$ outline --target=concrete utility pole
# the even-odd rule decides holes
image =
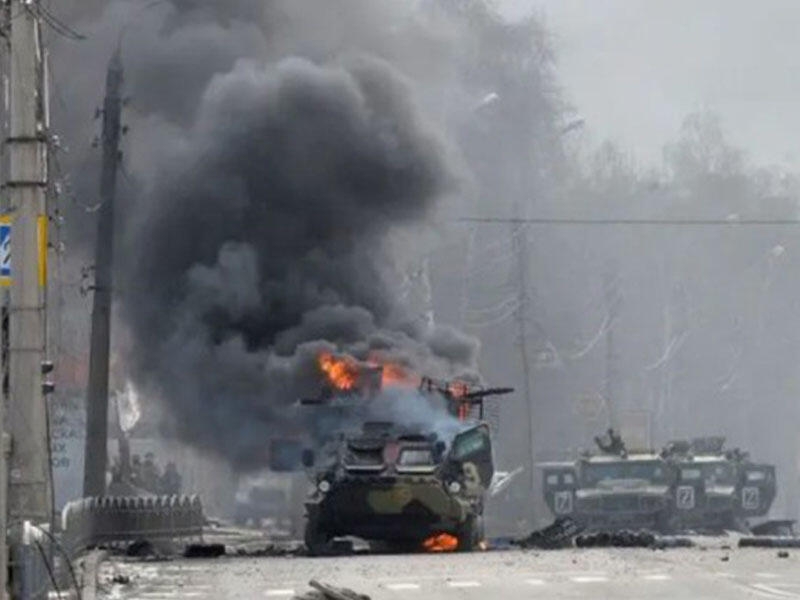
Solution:
[[[10,525],[15,528],[25,519],[39,524],[50,521],[52,514],[52,495],[47,426],[47,409],[43,387],[43,375],[46,353],[46,321],[45,304],[46,292],[47,224],[46,195],[48,178],[47,167],[47,131],[48,123],[45,73],[39,14],[34,3],[24,0],[9,0],[10,24],[9,132],[5,143],[9,161],[6,183],[10,215],[13,225],[11,236],[11,280],[9,314],[9,430],[13,439],[10,469],[9,509]]]
[[[95,280],[93,302],[88,391],[87,400],[87,427],[85,443],[84,496],[88,497],[105,495],[106,486],[108,419],[110,329],[112,283],[114,209],[121,129],[121,116],[123,71],[119,47],[108,64],[103,115],[102,148],[101,203],[98,216],[95,255]]]

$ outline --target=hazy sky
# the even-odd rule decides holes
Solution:
[[[596,139],[611,139],[632,150],[643,163],[660,159],[663,143],[674,137],[685,114],[704,107],[720,113],[732,140],[744,148],[755,162],[787,163],[800,166],[800,1],[790,0],[496,0],[511,15],[533,11],[544,17],[554,36],[559,59],[559,75],[567,97],[587,119],[588,132]]]

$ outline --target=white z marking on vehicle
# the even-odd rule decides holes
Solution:
[[[753,510],[759,508],[760,502],[760,490],[756,487],[746,487],[742,489],[742,505],[744,509]]]
[[[573,513],[573,496],[571,491],[561,491],[554,494],[554,503],[555,513],[560,515]]]
[[[690,510],[695,508],[695,490],[693,486],[678,486],[676,494],[676,504],[679,509],[686,510]]]

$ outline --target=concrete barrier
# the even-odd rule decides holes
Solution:
[[[205,520],[201,500],[196,496],[156,496],[150,497],[115,497],[85,498],[71,502],[65,506],[62,512],[62,537],[65,548],[74,556],[90,547],[106,544],[124,543],[142,539],[153,540],[175,540],[183,538],[201,538]]]

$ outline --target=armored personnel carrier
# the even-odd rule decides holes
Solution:
[[[754,519],[767,515],[776,494],[775,468],[771,465],[754,463],[744,451],[724,449],[724,438],[710,437],[669,443],[660,453],[629,453],[620,437],[609,429],[607,440],[596,438],[601,453],[594,455],[585,454],[573,462],[542,464],[544,494],[547,505],[556,516],[569,516],[590,530],[647,529],[664,532],[734,529],[748,530]],[[766,530],[786,526],[786,520],[760,524]]]
[[[601,452],[595,455],[584,454],[575,462],[541,464],[544,476],[543,486],[546,503],[556,516],[569,516],[589,530],[642,529],[660,530],[666,527],[671,508],[671,489],[675,475],[660,455],[646,452],[629,453],[619,436],[609,429],[606,439],[594,438]]]
[[[725,439],[721,437],[710,437],[684,441],[670,442],[661,453],[677,473],[674,494],[674,511],[670,518],[672,528],[681,530],[692,529],[704,530],[747,529],[748,520],[766,516],[776,495],[775,468],[771,465],[753,463],[747,454],[737,449],[729,450],[724,448]]]
[[[328,427],[327,441],[313,452],[306,451],[303,464],[311,470],[313,490],[306,503],[305,543],[311,555],[329,553],[335,538],[353,536],[390,550],[470,551],[483,540],[484,495],[493,482],[494,470],[490,429],[483,421],[483,401],[488,396],[510,393],[510,388],[483,389],[463,382],[444,382],[427,378],[399,377],[395,367],[389,386],[374,364],[364,368],[351,358],[344,358],[354,384],[325,392],[321,400],[310,402],[325,414],[344,401],[349,419],[339,419],[338,425]],[[374,420],[374,416],[386,411],[390,419]],[[373,382],[367,386],[358,385],[360,381]],[[409,421],[409,414],[420,416]]]
[[[578,462],[578,469],[580,486],[575,493],[575,518],[586,525],[587,529],[622,529],[627,528],[660,530],[664,528],[671,506],[670,490],[672,483],[672,475],[666,464],[657,454],[601,455],[581,458]]]
[[[334,537],[355,536],[396,550],[473,550],[483,539],[483,496],[493,477],[492,449],[488,426],[481,424],[469,425],[448,443],[424,427],[415,428],[399,427],[391,423],[365,423],[360,432],[343,436],[315,474],[315,490],[306,504],[307,516],[305,542],[310,554],[326,554]]]

